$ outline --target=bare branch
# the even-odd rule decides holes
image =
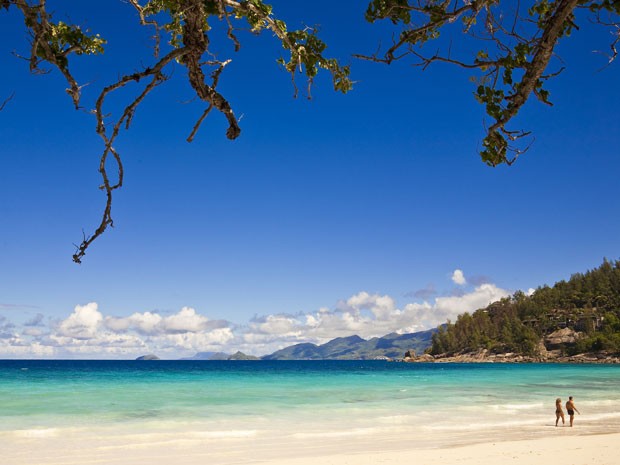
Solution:
[[[217,5],[221,18],[223,17],[227,24],[227,36],[234,44],[236,52],[240,50],[241,45],[238,39],[234,33],[234,29],[230,20],[229,14],[226,9],[226,5],[224,0],[218,0]]]
[[[197,121],[194,126],[192,131],[186,140],[191,143],[194,139],[194,138],[202,123],[206,117],[210,112],[213,108],[213,104],[210,104]]]
[[[130,4],[135,8],[139,15],[140,19],[140,24],[144,26],[150,26],[155,29],[155,33],[154,37],[155,41],[154,52],[154,56],[158,58],[160,51],[161,39],[161,35],[160,31],[164,28],[154,20],[147,20],[144,12],[144,8],[139,4],[138,0],[129,0]]]
[[[0,103],[0,111],[2,111],[9,102],[10,101],[12,100],[15,94],[14,91],[10,96],[3,101],[1,105]]]
[[[203,113],[194,126],[192,131],[186,140],[188,142],[192,142],[203,121],[213,108],[214,106],[211,102]],[[231,60],[227,60],[226,62],[219,63],[219,67],[212,73],[212,82],[211,87],[214,88],[218,85],[220,75],[223,70],[225,66],[231,62]],[[207,64],[213,65],[216,63],[210,62]]]
[[[611,50],[611,54],[606,53],[601,51],[595,51],[595,52],[603,55],[608,58],[608,62],[602,67],[598,70],[599,72],[606,68],[614,62],[618,55],[617,47],[620,42],[620,24],[612,24],[611,26],[615,27],[616,31],[611,33],[616,37],[613,41],[609,46]]]
[[[120,76],[116,81],[102,89],[91,112],[96,118],[96,131],[105,143],[99,161],[99,171],[102,178],[100,189],[105,192],[106,200],[100,223],[91,236],[83,234],[83,241],[77,246],[72,260],[80,264],[90,245],[114,223],[111,215],[114,191],[123,185],[124,171],[121,157],[114,146],[122,128],[129,129],[139,106],[154,89],[168,79],[163,69],[175,62],[187,69],[187,80],[197,97],[206,103],[206,109],[195,124],[187,140],[191,142],[208,114],[215,108],[228,119],[227,138],[236,139],[242,130],[229,102],[217,89],[221,73],[230,60],[219,60],[209,49],[210,18],[216,17],[226,25],[226,38],[233,43],[235,52],[240,49],[241,43],[235,34],[234,21],[244,17],[254,32],[270,29],[291,54],[291,59],[284,65],[294,81],[296,72],[305,66],[309,84],[319,68],[331,71],[335,89],[346,93],[351,87],[348,67],[340,67],[336,60],[323,58],[324,44],[313,31],[288,31],[285,23],[273,17],[271,7],[260,0],[245,1],[235,0],[193,0],[157,1],[125,0],[137,12],[141,26],[154,28],[154,55],[157,61],[154,65],[133,73]],[[47,63],[61,72],[68,84],[68,92],[76,109],[80,109],[81,89],[69,68],[69,59],[77,55],[102,53],[105,41],[97,35],[92,35],[78,26],[59,21],[55,23],[46,9],[46,0],[0,0],[0,7],[8,8],[14,5],[23,15],[31,38],[29,57],[26,58],[33,73],[47,73],[40,65]],[[131,85],[140,88],[135,96],[112,121],[104,109],[110,95],[121,89],[128,89]],[[162,52],[162,38],[169,33],[168,53]],[[11,97],[0,104],[0,111],[6,106]],[[160,60],[160,52],[165,54]]]
[[[121,157],[112,145],[116,139],[123,124],[128,128],[135,113],[136,108],[153,89],[167,79],[162,71],[166,65],[183,55],[185,49],[175,49],[162,58],[156,65],[143,71],[122,77],[115,83],[103,89],[97,100],[95,112],[97,120],[97,132],[104,141],[104,150],[100,158],[99,171],[102,177],[103,183],[100,188],[106,192],[106,203],[100,224],[92,235],[86,237],[78,247],[73,256],[73,262],[80,263],[91,243],[105,232],[108,226],[113,226],[113,220],[111,214],[113,195],[113,191],[121,187],[123,183],[124,172]],[[132,82],[138,83],[143,79],[151,76],[151,80],[143,90],[124,110],[120,117],[113,126],[111,133],[108,137],[104,120],[103,106],[108,95]],[[111,184],[106,166],[109,153],[113,156],[117,169],[117,182]]]

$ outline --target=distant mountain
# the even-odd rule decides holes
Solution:
[[[257,356],[248,355],[242,352],[238,351],[236,353],[229,356],[228,356],[227,360],[260,360]]]
[[[321,345],[309,343],[296,344],[262,357],[263,360],[351,360],[387,358],[402,358],[407,350],[412,350],[420,354],[432,344],[432,335],[438,330],[433,329],[425,331],[405,334],[392,333],[382,337],[377,337],[367,340],[356,335],[348,337],[337,338]]]
[[[228,355],[216,352],[199,352],[194,355],[195,356],[182,358],[179,360],[205,360],[220,359],[222,358],[216,358],[221,355]]]
[[[197,352],[194,356],[190,357],[182,358],[180,360],[239,360],[257,360],[260,358],[245,354],[242,352],[238,351],[234,354],[228,354],[221,352]]]
[[[141,361],[160,360],[160,358],[153,354],[148,354],[136,358],[136,360]]]

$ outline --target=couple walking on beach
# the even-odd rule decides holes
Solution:
[[[566,409],[569,416],[570,423],[570,427],[572,427],[574,418],[575,411],[580,414],[574,403],[572,396],[569,396],[569,400],[566,403]],[[556,421],[555,426],[557,427],[560,419],[562,420],[562,424],[565,425],[565,420],[564,413],[562,407],[562,403],[561,398],[556,398]]]

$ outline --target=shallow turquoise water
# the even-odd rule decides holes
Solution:
[[[584,432],[620,431],[620,365],[476,364],[410,364],[375,361],[205,361],[0,361],[0,442],[13,434],[54,429],[79,434],[93,429],[132,432],[200,432],[204,435],[248,435],[267,437],[288,435],[292,438],[324,437],[356,433],[378,435],[385,438],[413,435],[421,440],[436,443],[468,442],[473,434],[513,434],[514,429],[523,437],[539,435],[541,429],[554,424],[554,398],[573,396],[582,416],[578,418]]]

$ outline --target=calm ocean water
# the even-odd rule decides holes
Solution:
[[[116,444],[190,440],[234,446],[235,441],[256,441],[256,445],[284,441],[301,444],[372,440],[397,445],[403,438],[430,447],[474,442],[478,439],[519,439],[554,433],[554,403],[556,396],[565,400],[572,394],[581,413],[571,434],[586,434],[620,431],[620,366],[606,365],[484,364],[410,364],[369,361],[31,361],[0,361],[0,446],[16,441],[31,441],[71,437],[76,439],[109,438]]]

